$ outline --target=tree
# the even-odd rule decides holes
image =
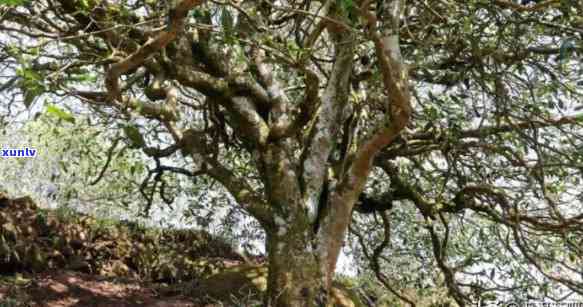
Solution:
[[[49,105],[48,112],[39,115],[33,120],[20,127],[7,127],[0,139],[0,144],[7,148],[18,148],[23,144],[38,151],[39,155],[34,159],[17,160],[5,159],[0,160],[0,167],[3,171],[2,178],[2,188],[10,191],[9,195],[27,195],[36,200],[38,205],[53,207],[58,204],[64,206],[70,206],[82,211],[105,218],[138,215],[133,213],[142,211],[138,204],[145,199],[136,198],[141,181],[147,171],[145,162],[139,152],[130,149],[123,141],[119,131],[110,131],[101,124],[92,124],[90,120],[83,120],[79,117],[73,121],[73,116],[53,105]],[[105,180],[106,176],[115,174],[118,180]],[[71,120],[63,121],[63,116]]]
[[[120,123],[129,143],[157,162],[149,177],[155,189],[163,189],[164,174],[176,173],[191,177],[207,176],[223,185],[241,208],[256,219],[265,231],[269,263],[269,287],[266,306],[325,306],[338,256],[354,212],[382,214],[386,235],[373,252],[356,226],[354,230],[378,279],[405,302],[414,303],[393,289],[379,261],[389,241],[387,209],[413,204],[431,241],[430,249],[452,298],[462,306],[489,289],[479,284],[468,285],[456,278],[472,261],[453,266],[461,257],[449,243],[449,234],[468,221],[486,220],[505,228],[507,250],[520,254],[545,277],[581,295],[583,288],[580,273],[582,251],[576,241],[583,229],[578,181],[581,175],[581,116],[574,111],[581,102],[581,75],[577,60],[581,50],[583,4],[576,1],[542,1],[523,5],[508,1],[353,1],[206,1],[202,0],[152,1],[42,0],[29,2],[12,0],[0,10],[2,59],[6,83],[0,88],[8,95],[7,111],[23,105],[34,110],[41,97],[60,100],[77,112],[90,109],[92,116]],[[377,170],[385,183],[382,200],[363,193],[372,172]],[[547,246],[565,245],[560,255],[551,256],[534,248],[541,237]],[[161,161],[181,158],[189,167],[166,166]],[[569,273],[558,277],[552,271],[559,267]]]

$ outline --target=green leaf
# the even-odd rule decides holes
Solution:
[[[224,8],[223,9],[221,15],[221,24],[223,28],[228,37],[233,32],[234,20],[232,15],[228,9]]]
[[[91,8],[90,7],[90,4],[88,0],[80,0],[79,3],[81,4],[82,8],[87,9]]]
[[[34,91],[26,91],[22,94],[24,94],[24,98],[23,101],[26,108],[30,108],[34,101],[37,96]]]
[[[15,6],[22,5],[26,3],[28,1],[26,0],[0,0],[0,5]]]
[[[354,4],[353,0],[341,0],[341,4],[344,11],[348,13],[349,12],[354,8]]]
[[[68,112],[63,110],[56,106],[52,104],[50,104],[46,106],[46,113],[54,116],[60,119],[71,123],[75,123],[75,118]]]
[[[568,60],[569,57],[573,54],[576,49],[575,42],[574,38],[570,38],[565,40],[564,40],[561,45],[559,51],[558,61],[560,66],[564,60]]]
[[[140,148],[145,146],[145,141],[139,130],[136,126],[132,125],[125,125],[123,129],[126,136],[129,140],[130,141],[130,145],[134,148]]]

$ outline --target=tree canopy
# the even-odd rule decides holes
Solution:
[[[461,307],[481,299],[511,298],[564,299],[583,294],[583,192],[579,186],[583,175],[583,64],[583,2],[575,0],[516,1],[508,0],[386,0],[221,1],[189,0],[2,0],[0,8],[0,85],[2,122],[14,124],[43,111],[60,120],[54,126],[84,123],[105,130],[103,141],[112,143],[100,161],[103,167],[94,180],[109,182],[118,180],[109,163],[121,149],[139,151],[148,166],[139,185],[126,182],[125,188],[141,191],[148,210],[153,203],[173,203],[172,194],[180,193],[178,175],[194,187],[217,182],[231,196],[233,206],[256,220],[264,232],[269,272],[266,306],[321,306],[327,304],[338,257],[345,240],[358,257],[363,276],[370,273],[398,302],[415,306],[411,288],[422,294],[441,287]]]

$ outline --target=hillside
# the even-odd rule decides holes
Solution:
[[[247,259],[236,253],[227,243],[202,231],[147,228],[130,222],[105,221],[64,210],[47,210],[38,208],[29,197],[11,199],[6,195],[0,193],[0,306],[191,306],[259,306],[261,292],[266,290],[267,269],[263,264]],[[338,306],[359,306],[347,297],[352,296],[347,288],[337,285],[333,295]]]

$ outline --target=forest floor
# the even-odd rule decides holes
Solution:
[[[261,297],[267,286],[267,270],[264,257],[260,256],[253,257],[240,255],[223,239],[214,237],[203,231],[184,229],[165,229],[149,228],[130,222],[102,220],[67,210],[63,211],[39,209],[30,198],[26,197],[12,199],[0,192],[0,307],[26,307],[30,306],[57,307],[90,307],[94,306],[113,307],[139,306],[154,307],[164,307],[261,306]],[[334,285],[331,296],[335,306],[354,307],[359,299],[356,293],[339,283]]]
[[[201,289],[201,281],[226,269],[247,263],[222,239],[213,237],[206,232],[186,229],[162,229],[148,228],[129,222],[99,220],[70,210],[47,210],[40,208],[28,197],[11,198],[0,192],[0,307],[41,306],[53,307],[70,306],[86,307],[95,306],[113,307],[136,306],[174,306],[178,307],[195,306],[216,306],[204,294],[208,288],[221,290],[222,295],[228,294],[230,289],[221,289],[216,282],[213,286]]]
[[[33,274],[23,275],[19,274],[11,278],[5,278],[0,283],[0,307],[18,306],[69,307],[135,307],[141,306],[152,307],[188,307],[201,306],[193,303],[192,299],[181,295],[169,294],[164,294],[157,285],[149,284],[126,278],[105,277],[72,271],[59,270]]]

